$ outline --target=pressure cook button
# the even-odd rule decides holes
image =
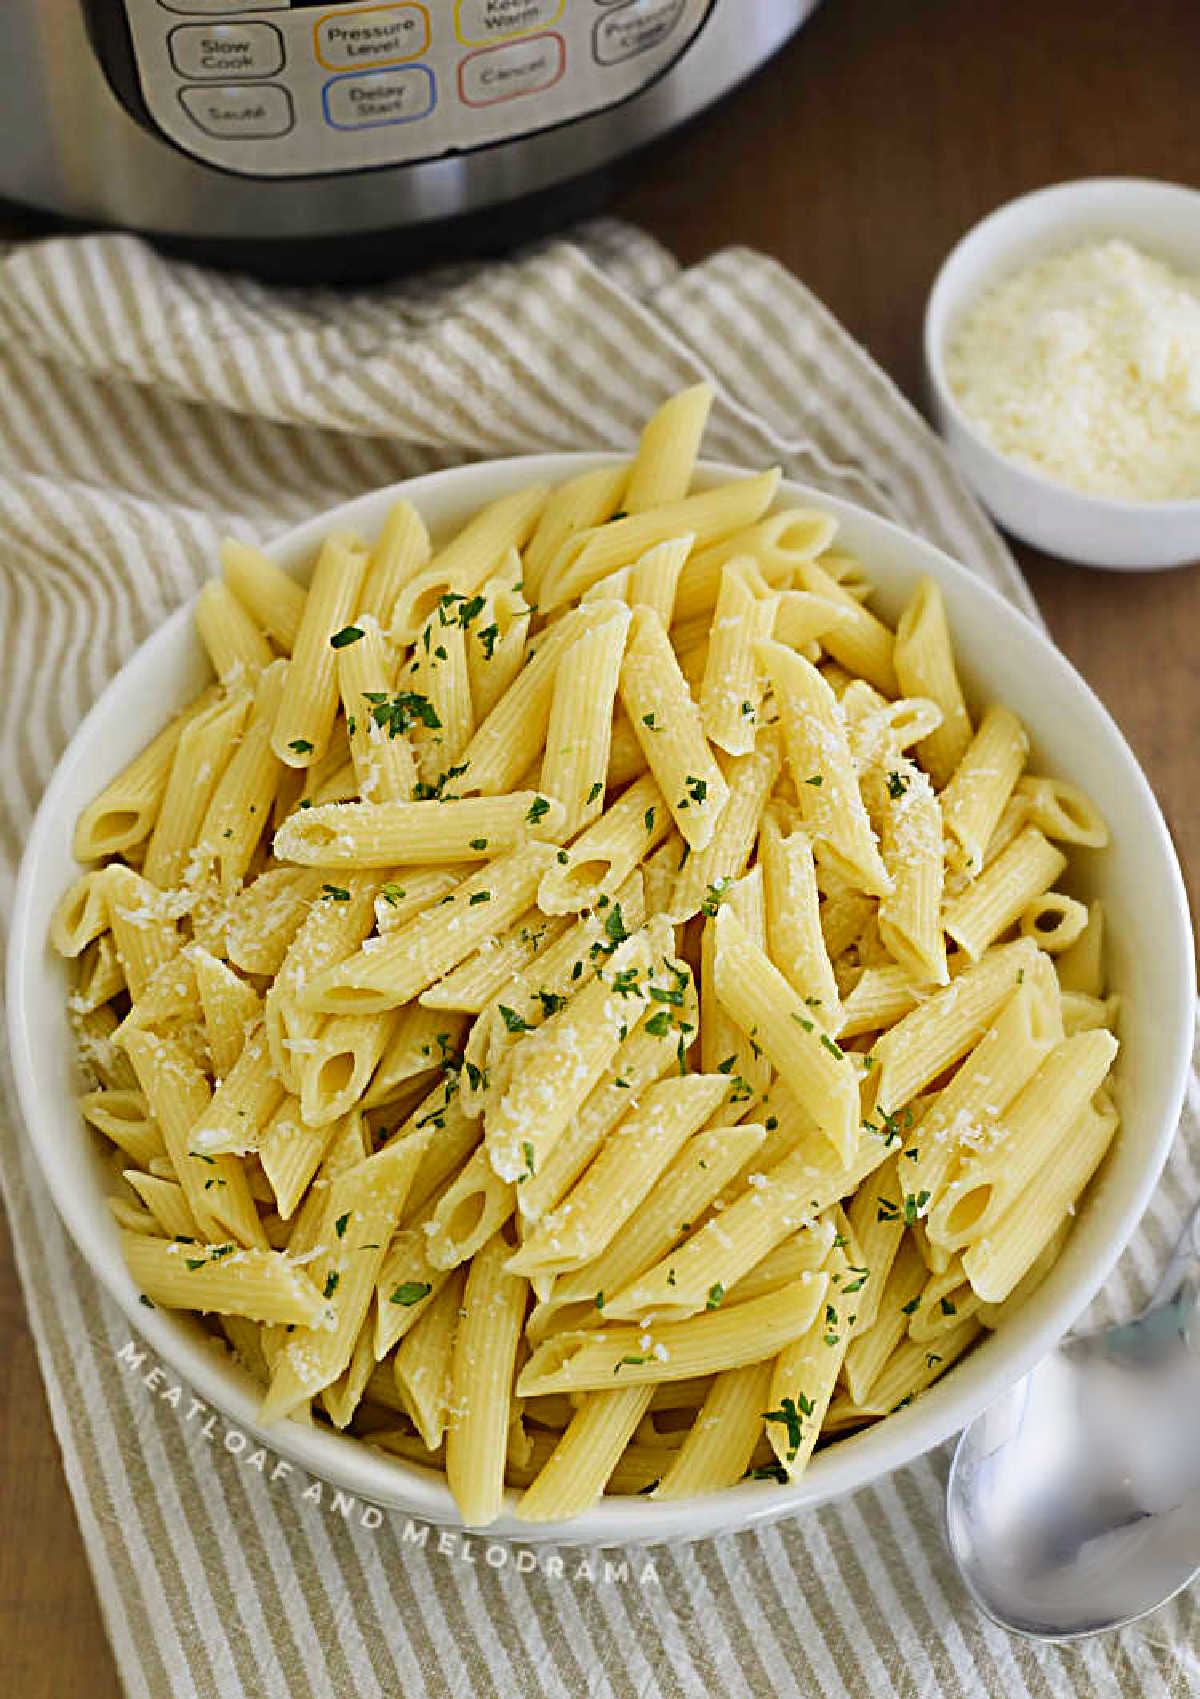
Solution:
[[[539,92],[553,85],[562,77],[565,65],[565,42],[556,32],[545,35],[532,37],[468,55],[459,65],[459,93],[465,104],[476,107],[489,105]]]
[[[283,68],[285,58],[283,40],[279,30],[271,24],[251,21],[244,24],[180,25],[170,33],[169,44],[172,61],[177,71],[187,78],[224,79],[248,79],[272,76]]]
[[[634,57],[659,45],[677,25],[684,11],[684,0],[631,0],[619,10],[608,12],[595,23],[593,38],[593,52],[598,64],[605,65],[614,64]]]
[[[429,16],[423,5],[417,4],[385,4],[331,14],[320,18],[315,27],[316,55],[321,64],[330,69],[338,70],[394,63],[418,57],[429,46]]]
[[[422,118],[432,111],[436,102],[436,85],[433,73],[422,65],[343,76],[331,79],[325,85],[323,99],[326,122],[334,128],[349,130],[407,122]]]
[[[563,14],[564,0],[455,0],[455,28],[459,40],[466,45],[481,45],[491,41],[544,29],[556,22]]]
[[[223,139],[265,139],[283,136],[292,129],[295,119],[289,91],[275,85],[237,86],[202,85],[185,87],[180,90],[181,103],[195,124],[208,135]]]

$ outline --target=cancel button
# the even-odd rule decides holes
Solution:
[[[557,33],[547,33],[471,54],[459,66],[460,97],[470,106],[484,106],[535,93],[556,83],[563,74],[565,59],[565,43]]]

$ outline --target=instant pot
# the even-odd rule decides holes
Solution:
[[[703,109],[755,69],[803,22],[817,0],[256,0],[0,0],[0,195],[70,219],[116,225],[220,248],[368,240],[389,233],[393,245],[426,251],[425,233],[483,215],[493,235],[517,205],[556,205],[563,186],[609,166]]]

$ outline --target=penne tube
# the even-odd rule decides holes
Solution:
[[[446,1476],[466,1525],[480,1527],[496,1519],[502,1508],[506,1449],[517,1350],[527,1302],[528,1286],[524,1280],[506,1273],[503,1265],[512,1248],[498,1233],[480,1250],[469,1269],[454,1346],[452,1369],[451,1416],[446,1439]]]
[[[185,725],[177,744],[172,765],[142,867],[143,878],[164,889],[174,887],[195,876],[191,862],[211,798],[236,746],[250,706],[250,693],[241,690]]]
[[[841,1020],[841,1008],[837,984],[822,930],[815,864],[810,840],[802,830],[783,834],[777,816],[769,811],[762,816],[758,840],[759,862],[763,871],[767,949],[770,961],[784,976],[812,1016],[828,1031],[837,1033]]]
[[[518,1502],[517,1515],[526,1522],[548,1522],[562,1520],[585,1511],[602,1493],[648,1406],[653,1393],[652,1385],[585,1394],[554,1449]]]
[[[729,795],[727,783],[706,740],[697,708],[690,694],[661,621],[653,611],[641,607],[634,612],[620,677],[621,698],[651,771],[680,832],[694,851],[706,848]]]
[[[500,573],[485,584],[480,594],[483,604],[477,616],[468,624],[466,653],[474,723],[479,724],[487,717],[519,673],[526,659],[531,611],[523,593],[521,559],[512,549],[501,567]]]
[[[347,534],[333,534],[322,544],[295,641],[271,740],[272,749],[283,765],[307,769],[322,758],[328,748],[338,710],[337,650],[331,640],[349,625],[361,593],[368,562],[367,552],[357,540]]]
[[[219,1081],[209,1103],[193,1124],[188,1139],[188,1152],[201,1156],[242,1155],[256,1149],[264,1129],[282,1102],[285,1088],[271,1070],[265,1030],[261,1022],[248,1038],[230,1072]]]
[[[857,676],[865,679],[886,696],[895,697],[900,691],[893,660],[894,636],[890,629],[851,595],[825,570],[817,559],[808,559],[797,564],[796,586],[827,601],[838,610],[839,618],[822,633],[822,645],[835,660]]]
[[[1066,1138],[1102,1084],[1118,1051],[1117,1039],[1105,1030],[1097,1030],[1066,1037],[1052,1048],[1035,1073],[1003,1112],[998,1139],[983,1150],[963,1153],[955,1176],[929,1214],[928,1231],[932,1242],[950,1252],[978,1242],[987,1235],[1046,1160]],[[980,1295],[996,1300],[991,1292]]]
[[[536,602],[539,589],[546,570],[556,554],[575,535],[605,524],[618,513],[628,481],[630,469],[629,463],[619,463],[584,474],[551,490],[534,531],[524,552],[525,586],[529,599]]]
[[[107,896],[107,869],[96,869],[80,875],[72,884],[54,909],[50,927],[50,944],[64,958],[76,958],[109,927],[109,912]]]
[[[1023,800],[1031,822],[1053,840],[1088,848],[1105,848],[1109,841],[1107,825],[1087,794],[1080,788],[1065,781],[1038,775],[1025,775],[1017,781],[1016,794]]]
[[[982,868],[985,850],[1023,768],[1028,754],[1028,735],[1014,714],[1006,708],[992,704],[986,709],[977,730],[941,795],[942,817],[947,838],[964,871],[973,876]]]
[[[601,1149],[576,1186],[524,1239],[508,1263],[509,1271],[534,1276],[575,1270],[594,1260],[638,1209],[690,1136],[717,1111],[730,1092],[726,1076],[697,1074],[651,1084],[637,1105],[607,1137]]]
[[[712,622],[699,698],[702,725],[709,740],[731,755],[745,755],[754,749],[758,716],[762,705],[764,681],[755,650],[755,643],[772,635],[778,602],[751,558],[745,557],[724,565]]]
[[[195,1245],[133,1233],[121,1233],[122,1250],[131,1276],[143,1295],[159,1306],[244,1316],[256,1321],[308,1327],[319,1322],[327,1310],[320,1292],[304,1270],[294,1267],[283,1253],[265,1249],[247,1249],[233,1244]]]
[[[376,618],[360,613],[355,623],[336,636],[344,639],[337,651],[338,689],[345,717],[358,793],[365,805],[407,802],[413,795],[418,776],[411,744],[401,727],[405,716],[403,701],[397,714],[391,692],[392,670]]]
[[[451,1271],[435,1269],[426,1255],[426,1238],[423,1223],[401,1228],[394,1234],[377,1278],[376,1292],[374,1355],[381,1362],[417,1323],[451,1279]],[[394,1358],[390,1369],[394,1377],[396,1363]]]
[[[222,892],[232,893],[244,879],[268,823],[282,768],[271,748],[271,735],[284,684],[285,662],[272,662],[262,669],[251,715],[239,743],[216,784],[198,832],[197,852],[214,865]]]
[[[881,897],[877,917],[880,939],[887,951],[914,979],[944,985],[948,980],[942,907],[944,871],[941,809],[928,777],[913,764],[899,757],[874,773],[867,792],[880,826],[880,848],[892,889]]]
[[[194,1242],[198,1239],[197,1225],[188,1207],[181,1187],[177,1181],[161,1178],[133,1168],[124,1170],[123,1177],[153,1216],[157,1230],[169,1239]]]
[[[531,905],[541,876],[554,853],[548,846],[532,844],[491,862],[464,881],[447,899],[380,939],[367,941],[355,954],[316,973],[296,997],[301,1008],[330,1013],[379,1013],[410,1001],[468,957],[490,936],[510,925]]]
[[[875,1133],[863,1131],[851,1162],[842,1163],[825,1140],[814,1145],[806,1141],[748,1185],[746,1191],[638,1278],[605,1300],[606,1315],[622,1320],[647,1315],[669,1319],[693,1315],[705,1308],[715,1285],[728,1292],[778,1244],[850,1192],[886,1157],[886,1147]]]
[[[128,989],[112,932],[103,933],[84,948],[78,959],[78,977],[70,998],[71,1008],[80,1013],[91,1013]]]
[[[918,745],[918,757],[937,788],[943,789],[959,766],[973,737],[972,728],[957,676],[940,589],[932,578],[924,577],[908,603],[897,626],[893,655],[894,666],[900,690],[907,696],[926,698],[936,703],[942,714],[941,724]]]
[[[961,1258],[954,1256],[945,1271],[931,1275],[921,1293],[917,1307],[909,1319],[908,1328],[909,1338],[917,1344],[930,1345],[976,1315],[980,1307],[980,1299],[972,1289],[965,1275]]]
[[[765,1096],[771,1077],[771,1065],[761,1048],[742,1032],[721,1005],[714,988],[714,971],[717,948],[716,914],[706,918],[700,940],[700,997],[703,1016],[700,1025],[700,1066],[707,1073],[721,1073],[730,1080],[730,1106],[739,1106],[738,1113],[746,1113],[743,1106]],[[757,868],[717,892],[720,902],[710,899],[709,907],[727,906],[753,943],[762,949],[765,942],[765,915],[761,870]]]
[[[183,943],[167,895],[140,875],[119,863],[114,863],[103,869],[103,891],[117,955],[131,997],[136,1001],[146,989],[156,971],[179,953]]]
[[[1066,867],[1066,858],[1035,826],[1027,826],[999,856],[959,895],[946,902],[943,919],[945,930],[973,960],[979,960],[991,944],[1025,914],[1048,890]],[[1038,932],[1031,927],[1025,934],[1041,942]]]
[[[714,1379],[682,1443],[651,1495],[654,1499],[674,1499],[735,1485],[746,1475],[763,1431],[763,1413],[768,1409],[774,1364],[769,1359],[720,1372]]]
[[[333,888],[323,887],[321,871],[278,866],[263,873],[231,899],[224,911],[223,949],[230,962],[244,973],[271,976],[277,974],[292,942],[306,918],[314,901],[332,898]],[[221,946],[213,939],[214,950]]]
[[[263,1129],[257,1148],[257,1155],[272,1191],[279,1216],[286,1222],[291,1221],[307,1188],[314,1178],[340,1129],[337,1124],[312,1128],[301,1119],[299,1100],[289,1095],[284,1097]]]
[[[643,1326],[606,1326],[594,1332],[555,1335],[537,1347],[518,1377],[517,1390],[521,1396],[560,1391],[579,1392],[652,1384],[726,1370],[771,1357],[808,1329],[823,1303],[827,1286],[825,1275],[814,1275],[761,1298],[726,1309],[720,1306],[682,1321],[658,1321]]]
[[[579,595],[613,569],[630,564],[656,544],[690,533],[700,549],[755,524],[769,506],[777,490],[780,474],[775,470],[729,483],[576,533],[563,543],[546,568],[539,587],[537,605],[542,613],[548,613]]]
[[[151,1118],[145,1096],[138,1090],[117,1090],[101,1088],[84,1094],[78,1098],[79,1109],[86,1121],[140,1167],[146,1167],[152,1158],[164,1155],[166,1150],[161,1131]]]
[[[1046,891],[1029,901],[1021,911],[1019,924],[1022,936],[1033,939],[1042,951],[1054,956],[1066,951],[1082,937],[1088,925],[1089,913],[1087,906],[1062,892]]]
[[[828,545],[836,531],[836,522],[830,515],[809,509],[790,509],[775,513],[709,546],[701,546],[690,557],[677,589],[675,619],[680,623],[708,615],[716,604],[722,568],[731,560],[745,555],[753,559],[771,588],[790,585],[801,562],[819,555]]]
[[[285,654],[291,654],[299,632],[307,598],[307,590],[260,551],[233,539],[222,541],[220,553],[225,584],[256,625],[266,633]]]
[[[328,868],[397,868],[488,860],[521,848],[531,836],[553,838],[563,831],[567,812],[560,801],[537,792],[523,791],[500,797],[485,796],[435,801],[350,802],[300,811],[283,824],[275,835],[275,854],[283,861]]]
[[[273,654],[266,636],[226,584],[219,579],[212,579],[203,585],[194,602],[196,629],[208,653],[218,680],[225,685],[255,675],[272,664]]]
[[[1096,998],[1102,997],[1105,991],[1104,960],[1104,911],[1102,903],[1094,902],[1089,907],[1086,925],[1070,947],[1056,956],[1055,967],[1058,981],[1063,993],[1078,992]]]
[[[742,757],[722,757],[719,763],[725,775],[729,794],[707,847],[687,854],[674,879],[670,895],[669,910],[672,921],[682,921],[719,901],[720,893],[742,875],[751,857],[768,795],[778,776],[780,764],[779,744],[771,732],[763,733],[757,748]]]
[[[804,1473],[821,1431],[854,1330],[843,1294],[844,1283],[850,1279],[848,1260],[842,1248],[834,1247],[825,1265],[829,1281],[824,1309],[805,1334],[785,1346],[775,1360],[764,1414],[767,1437],[789,1481],[795,1481]]]
[[[388,625],[399,593],[430,561],[432,550],[429,534],[421,516],[407,499],[401,497],[391,507],[372,547],[356,613],[358,624],[364,619],[373,620],[379,627]]]
[[[571,914],[595,906],[602,897],[612,898],[639,863],[672,832],[672,817],[653,776],[647,772],[623,792],[596,821],[582,831],[569,848],[556,857],[543,876],[538,889],[538,905],[546,914]]]
[[[676,393],[658,408],[644,427],[625,490],[623,504],[627,514],[636,515],[685,498],[689,489],[704,429],[715,394],[708,383],[703,382]]]
[[[432,1266],[444,1270],[456,1267],[472,1258],[510,1219],[516,1207],[515,1187],[496,1173],[487,1148],[480,1144],[439,1198],[426,1226],[426,1254]]]
[[[667,629],[671,625],[678,582],[694,542],[693,534],[686,534],[658,544],[647,550],[629,569],[624,599],[630,608],[644,606],[653,610]]]
[[[286,948],[265,1001],[265,1026],[273,1067],[288,1089],[298,1094],[300,1065],[305,1051],[315,1038],[322,1018],[298,1006],[297,994],[317,972],[350,956],[369,935],[375,918],[374,905],[379,880],[368,873],[351,873],[335,898],[330,888],[309,906]]]
[[[420,995],[420,1003],[430,1010],[456,1010],[479,1014],[499,995],[515,976],[536,980],[535,964],[542,949],[551,949],[565,933],[566,921],[549,919],[537,908],[530,908],[506,934],[489,940],[472,956]]]
[[[565,840],[573,837],[603,812],[614,707],[631,616],[627,608],[616,602],[596,602],[595,609],[606,611],[606,617],[579,636],[566,650],[557,669],[541,774],[541,789],[560,806],[563,815],[555,830]]]
[[[716,921],[716,952],[713,967],[713,984],[717,998],[743,1032],[770,1061],[799,1103],[814,1119],[844,1160],[849,1160],[855,1146],[861,1113],[857,1075],[851,1060],[817,1023],[789,983],[727,910],[719,910]]]
[[[464,1270],[455,1270],[399,1341],[393,1366],[396,1388],[424,1443],[434,1451],[445,1437],[453,1388],[453,1354],[467,1276]]]
[[[952,1330],[942,1335],[936,1343],[936,1349],[905,1339],[891,1355],[872,1385],[868,1407],[864,1406],[863,1413],[881,1417],[908,1403],[950,1367],[974,1343],[982,1329],[977,1319],[968,1318]]]
[[[875,896],[887,895],[892,889],[860,791],[840,706],[826,682],[811,664],[776,642],[762,642],[756,649],[770,678],[781,715],[788,761],[805,825],[843,877],[854,888]]]
[[[396,645],[416,642],[423,627],[447,596],[470,598],[498,568],[511,548],[521,549],[533,534],[549,494],[545,485],[531,485],[487,504],[403,586],[396,600],[391,617],[391,638]]]
[[[140,754],[120,772],[80,814],[73,840],[73,853],[77,861],[84,863],[130,852],[147,839],[154,828],[182,732],[194,720],[207,714],[219,697],[214,685],[169,722]]]
[[[1032,942],[1023,940],[994,948],[888,1030],[873,1046],[876,1108],[887,1116],[899,1110],[977,1043],[1025,973],[1033,969],[1038,952]]]
[[[193,974],[214,1072],[219,1079],[228,1075],[239,1059],[249,1038],[262,1020],[262,1001],[255,989],[226,963],[213,956],[200,945],[190,945],[186,952],[187,964]]]
[[[422,784],[435,787],[433,794],[440,794],[446,780],[459,774],[459,759],[471,739],[474,723],[465,635],[461,620],[473,605],[449,596],[443,598],[420,632],[411,663],[401,677],[406,688],[394,700],[405,700],[407,691],[421,707],[410,732]],[[372,704],[372,715],[382,712],[387,705]],[[416,790],[418,796],[431,794],[423,789]]]
[[[910,1234],[901,1240],[878,1300],[875,1320],[851,1340],[845,1353],[842,1372],[852,1400],[859,1406],[866,1404],[886,1364],[906,1337],[909,1320],[918,1306],[928,1275],[924,1261]],[[881,1207],[886,1216],[891,1198],[883,1193]]]
[[[393,1010],[380,1014],[334,1016],[325,1022],[308,1050],[299,1059],[301,1117],[308,1126],[319,1127],[337,1120],[362,1103],[367,1087],[395,1035],[402,1011]]]
[[[848,1224],[856,1244],[855,1258],[842,1285],[843,1294],[856,1297],[855,1333],[866,1334],[878,1317],[881,1300],[905,1232],[905,1214],[902,1204],[903,1188],[898,1156],[893,1156],[871,1178],[870,1183],[860,1187],[846,1206]]]

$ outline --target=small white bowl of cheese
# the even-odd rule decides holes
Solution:
[[[995,519],[1018,538],[1053,555],[1095,567],[1145,570],[1183,565],[1200,559],[1200,191],[1139,178],[1095,178],[1055,185],[1007,203],[970,230],[945,260],[928,299],[924,330],[924,352],[931,413],[960,469]]]

